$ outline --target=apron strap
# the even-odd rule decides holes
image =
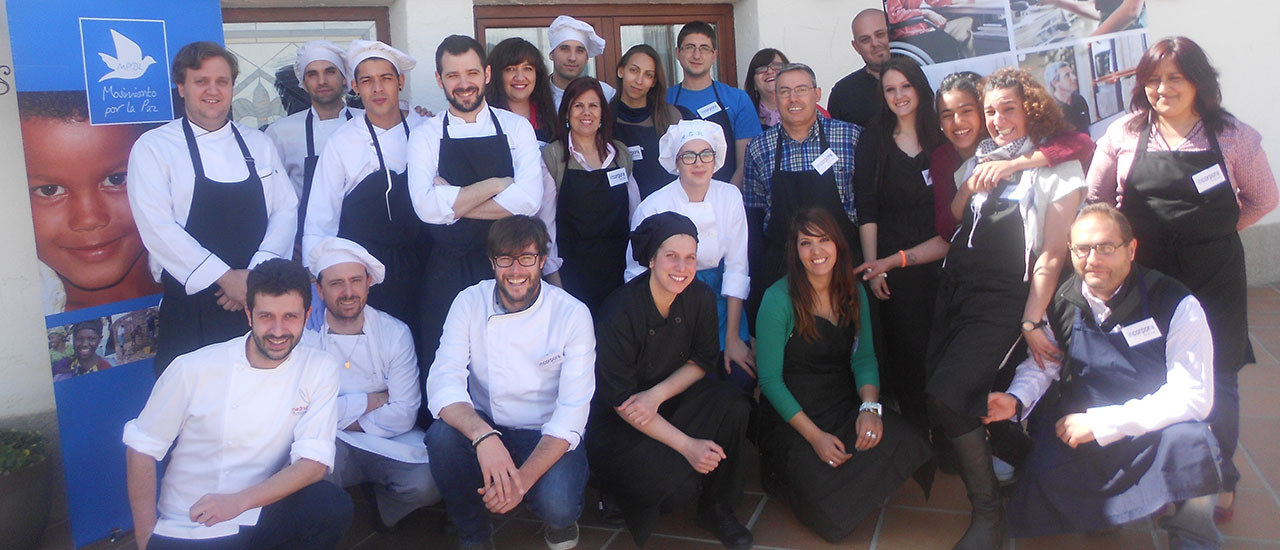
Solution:
[[[307,157],[312,157],[316,156],[315,152],[313,132],[313,110],[309,109],[305,121],[305,133],[307,152]],[[348,112],[348,119],[350,118],[350,114]]]
[[[783,143],[783,134],[785,134],[785,128],[779,128],[777,143],[775,154],[774,173],[780,172],[781,170]],[[821,148],[823,153],[830,148],[828,140],[825,133],[825,129],[820,116],[815,122],[818,127]]]
[[[255,162],[246,144],[234,123],[228,121],[228,124],[232,124],[231,129],[234,137],[242,153],[246,166],[248,169],[250,178],[256,176]]]
[[[393,187],[393,183],[390,172],[385,162],[384,156],[381,150],[380,145],[375,128],[366,114],[364,118],[379,162],[379,170],[384,174],[387,184],[384,201],[387,211],[387,217],[388,221],[394,221],[391,210],[390,199],[390,194]],[[407,121],[402,117],[401,123],[407,138],[409,135],[409,129],[407,125]]]

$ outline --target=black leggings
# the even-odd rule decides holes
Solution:
[[[929,396],[928,401],[929,412],[934,422],[941,427],[947,438],[956,438],[983,426],[979,418],[956,412],[939,399]]]

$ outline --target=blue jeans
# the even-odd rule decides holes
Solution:
[[[150,550],[250,550],[273,548],[306,550],[334,548],[351,522],[353,509],[349,494],[329,481],[320,481],[307,486],[275,503],[263,507],[257,525],[241,527],[239,534],[211,539],[187,539],[153,536],[148,545]]]
[[[430,456],[430,467],[445,502],[447,515],[456,528],[462,544],[480,544],[489,540],[492,529],[488,511],[477,491],[484,483],[475,451],[467,437],[443,421],[436,421],[427,431],[426,441]],[[532,487],[527,487],[524,499],[532,512],[553,528],[565,528],[576,522],[582,510],[588,467],[585,449],[581,445],[562,456]],[[501,439],[516,464],[520,465],[528,458],[543,436],[539,431],[517,429],[494,425],[502,434]],[[486,421],[493,422],[482,414]]]

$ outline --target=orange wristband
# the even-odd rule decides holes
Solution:
[[[901,267],[904,268],[908,266],[906,254],[904,250],[900,250],[899,253],[901,257]]]

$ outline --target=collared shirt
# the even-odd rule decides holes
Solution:
[[[769,223],[769,210],[771,206],[771,186],[779,133],[782,137],[782,171],[798,171],[813,170],[812,163],[824,152],[818,130],[821,124],[831,150],[837,155],[838,161],[828,170],[833,170],[843,208],[851,221],[856,221],[853,180],[856,147],[862,127],[819,115],[803,142],[796,142],[785,131],[782,124],[767,129],[749,144],[746,150],[745,173],[743,184],[745,207],[750,208],[760,208],[766,212],[765,225]]]
[[[540,150],[531,124],[523,117],[506,110],[489,107],[483,103],[475,122],[468,123],[446,110],[414,128],[409,140],[408,153],[409,189],[415,210],[424,222],[434,224],[452,224],[458,219],[453,207],[461,188],[453,182],[448,185],[435,185],[435,179],[438,174],[440,141],[443,135],[443,120],[448,116],[450,137],[456,139],[492,136],[497,134],[489,112],[493,112],[497,118],[510,148],[514,171],[514,182],[492,199],[513,215],[534,215],[542,202],[543,187]]]
[[[366,176],[380,170],[379,160],[364,117],[348,120],[331,135],[317,163],[304,225],[302,248],[304,263],[308,260],[309,252],[322,238],[338,235],[343,200]],[[406,170],[408,138],[401,123],[387,129],[374,127],[387,169],[401,174]],[[407,118],[410,128],[426,119],[418,117]]]
[[[626,172],[627,179],[625,183],[628,196],[628,210],[634,213],[641,200],[639,189],[632,170],[628,168]],[[567,146],[572,161],[577,163],[577,167],[585,171],[590,171],[594,163],[589,164],[585,156],[578,152],[573,145],[573,140],[569,138]],[[605,150],[606,154],[603,163],[599,164],[600,167],[608,167],[614,162],[618,148],[612,143],[605,143]],[[558,171],[563,174],[566,169],[574,167],[572,162],[567,162],[565,168]],[[624,164],[618,163],[617,168],[623,168]],[[634,166],[629,163],[625,167]],[[545,163],[546,157],[543,157]]]
[[[209,538],[235,534],[241,525],[255,525],[260,508],[251,509],[232,520],[208,527],[190,521],[189,508],[206,493],[235,493],[260,483],[290,464],[305,458],[333,467],[339,366],[329,354],[299,345],[274,369],[252,368],[245,353],[248,335],[205,347],[175,359],[159,377],[142,412],[124,426],[123,441],[129,447],[158,461],[171,457],[161,481],[155,534],[180,538]]]
[[[564,89],[560,88],[551,81],[551,86],[553,97],[554,106],[558,111],[562,102],[564,94]],[[605,95],[604,102],[608,102],[612,100],[616,94],[616,90],[610,85],[603,81],[598,81]]]
[[[210,286],[231,268],[222,259],[215,256],[184,229],[192,206],[195,175],[183,130],[183,120],[179,119],[142,134],[133,146],[128,163],[129,182],[128,197],[134,220],[148,252],[151,273],[158,282],[164,270],[184,284],[187,294],[195,294]],[[249,177],[244,157],[230,128],[235,124],[254,160],[255,169],[262,180],[268,218],[266,233],[247,267],[251,268],[268,259],[291,257],[297,221],[297,196],[280,166],[275,147],[262,132],[232,122],[211,133],[192,123],[193,130],[206,176],[217,182],[241,182]]]
[[[715,268],[724,263],[723,287],[717,290],[724,296],[747,300],[750,284],[748,265],[746,216],[741,194],[734,185],[712,179],[703,201],[691,202],[682,184],[677,180],[657,190],[643,201],[633,214],[630,225],[633,230],[647,217],[663,212],[677,212],[690,218],[698,229],[697,266],[699,270]],[[647,266],[643,266],[633,258],[631,245],[629,243],[626,254],[627,266],[624,277],[628,281],[647,271]]]
[[[306,118],[309,113],[314,113],[314,106],[280,119],[269,125],[264,132],[275,144],[283,167],[287,173],[297,195],[301,199],[304,185],[305,161],[307,154],[306,129]],[[314,151],[317,156],[322,152],[329,137],[348,120],[348,114],[353,119],[362,117],[365,111],[344,106],[335,119],[320,120],[318,113],[313,115],[313,125]]]
[[[454,403],[466,403],[491,417],[498,426],[534,430],[567,441],[571,451],[581,442],[595,385],[595,340],[591,316],[586,306],[558,287],[544,284],[530,308],[514,313],[501,313],[494,301],[495,279],[488,279],[461,291],[448,312],[436,357],[430,368],[426,384],[428,405],[433,416],[439,418],[441,410]]]
[[[1166,340],[1167,382],[1156,391],[1143,397],[1112,405],[1090,408],[1085,413],[1086,421],[1099,444],[1104,446],[1128,436],[1139,436],[1183,421],[1202,420],[1208,416],[1213,404],[1213,344],[1203,309],[1195,296],[1189,295],[1178,304],[1171,319]],[[1024,404],[1024,419],[1053,382],[1059,379],[1062,365],[1057,360],[1047,359],[1043,369],[1030,356],[1017,367],[1015,376],[1008,391]],[[1111,311],[1104,300],[1094,295],[1085,283],[1081,282],[1081,291],[1095,320],[1100,324],[1110,317]],[[1057,345],[1053,332],[1049,327],[1043,327],[1050,341]],[[1117,325],[1112,332],[1121,331],[1123,327]],[[1075,358],[1085,362],[1089,358]]]

